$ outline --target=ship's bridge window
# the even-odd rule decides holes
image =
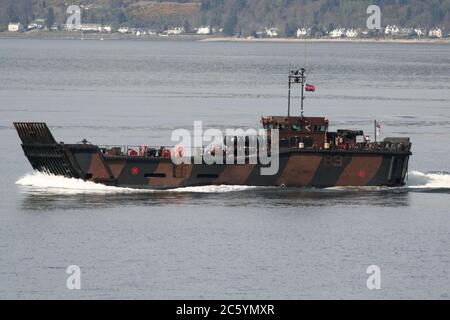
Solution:
[[[273,124],[272,123],[268,123],[263,125],[264,129],[268,129],[269,130],[274,128]]]
[[[287,130],[288,129],[288,125],[286,124],[279,124],[278,129],[281,130]]]
[[[323,125],[315,125],[314,127],[314,131],[319,132],[324,132],[326,131],[326,127]]]
[[[298,124],[293,124],[292,126],[292,130],[295,131],[301,131],[301,126]]]

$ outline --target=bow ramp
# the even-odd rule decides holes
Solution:
[[[57,143],[46,123],[36,122],[15,122],[14,125],[22,142],[22,148],[34,170],[46,173],[63,176],[70,178],[77,178],[87,180],[97,180],[101,182],[110,184],[114,182],[114,178],[99,149],[98,146],[89,144],[64,144],[63,142]]]

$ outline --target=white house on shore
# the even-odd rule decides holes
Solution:
[[[170,29],[169,29],[164,32],[168,35],[179,35],[185,33],[185,31],[184,27],[175,27]]]
[[[101,25],[99,24],[92,24],[88,23],[86,24],[81,24],[79,30],[87,32],[100,32],[101,30]]]
[[[125,26],[123,26],[119,28],[118,31],[119,33],[124,34],[130,33],[132,32],[130,28]]]
[[[414,35],[418,37],[422,37],[426,35],[426,31],[424,29],[420,28],[415,28],[414,31]]]
[[[311,32],[311,28],[306,28],[302,27],[304,28],[298,28],[297,33],[296,31],[296,36],[300,38],[302,37],[306,37],[310,36]]]
[[[212,29],[211,26],[202,26],[200,27],[196,30],[196,32],[197,34],[202,35],[207,35],[212,33]]]
[[[398,27],[395,25],[387,25],[384,30],[384,34],[387,35],[398,35],[400,31]]]
[[[108,25],[104,25],[104,27],[102,24],[101,28],[101,32],[105,32],[110,33],[113,31],[112,26]]]
[[[343,28],[337,28],[333,30],[329,33],[330,38],[331,37],[334,38],[339,38],[345,35],[345,29]]]
[[[112,27],[109,25],[105,25],[90,23],[85,23],[87,24],[82,24],[77,28],[74,30],[78,30],[86,32],[106,32],[111,33],[112,31]]]
[[[17,23],[9,23],[8,26],[8,31],[11,32],[19,32],[23,31],[23,27],[21,23],[19,22]]]
[[[442,30],[439,28],[434,28],[430,30],[428,35],[430,36],[428,37],[438,38],[442,38]]]
[[[357,38],[359,36],[359,32],[355,29],[347,29],[345,35],[348,38]]]
[[[274,37],[278,37],[279,33],[278,28],[272,27],[270,28],[265,28],[265,32],[266,36],[271,38]]]

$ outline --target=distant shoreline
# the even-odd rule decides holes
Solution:
[[[189,41],[212,42],[237,42],[266,43],[302,43],[306,42],[315,43],[383,43],[406,44],[450,44],[450,38],[438,39],[397,39],[375,38],[359,38],[355,39],[343,38],[334,39],[328,38],[246,38],[200,35],[191,34],[172,36],[144,35],[137,36],[131,34],[109,33],[84,33],[83,35],[79,32],[58,31],[56,32],[24,32],[20,33],[10,32],[0,32],[0,39],[33,39],[56,40],[124,40],[147,41]]]
[[[322,43],[396,43],[415,44],[413,43],[422,44],[450,44],[450,38],[442,39],[398,39],[356,38],[357,39],[341,38],[336,39],[328,38],[259,38],[246,38],[224,37],[212,37],[210,38],[203,39],[199,41],[206,42],[258,42],[281,43],[294,43],[298,42],[303,43],[303,42]]]
[[[0,39],[32,39],[55,40],[125,40],[148,41],[194,41],[203,40],[209,36],[190,34],[185,35],[169,36],[147,35],[142,35],[138,36],[131,34],[109,33],[85,33],[69,31],[56,31],[52,32],[44,31],[33,31],[31,32],[0,32]]]

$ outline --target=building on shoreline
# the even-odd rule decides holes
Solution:
[[[84,24],[80,24],[79,26],[75,26],[74,28],[70,30],[66,24],[61,25],[60,28],[52,28],[52,30],[58,30],[69,31],[73,30],[74,31],[78,31],[96,33],[101,33],[103,32],[110,33],[114,32],[112,26],[108,25],[104,25],[91,23],[86,23]]]
[[[212,33],[212,29],[211,26],[202,26],[196,29],[196,34],[203,35],[208,35]]]
[[[131,33],[131,29],[125,26],[123,26],[119,28],[118,31],[119,33],[124,34]]]
[[[400,29],[395,25],[387,25],[384,29],[384,34],[387,36],[391,36],[398,35],[400,31]]]
[[[418,37],[422,37],[426,36],[426,30],[422,28],[414,28],[414,35]]]
[[[185,28],[183,27],[175,27],[164,31],[164,34],[169,35],[180,35],[184,33],[185,33]]]
[[[265,35],[270,38],[277,37],[278,37],[279,33],[279,32],[278,28],[274,27],[268,28],[266,26],[265,31]]]
[[[92,24],[86,23],[88,24],[81,24],[79,29],[80,31],[89,32],[101,32],[101,25],[99,24]]]
[[[303,28],[298,28],[297,33],[296,31],[296,36],[299,38],[303,37],[307,37],[311,36],[311,28],[301,27]]]
[[[437,28],[432,28],[429,32],[429,34],[428,34],[430,38],[442,38],[442,31],[441,29],[436,27]]]
[[[329,32],[329,36],[332,38],[339,38],[344,36],[345,34],[345,29],[343,28],[338,28],[334,29]]]
[[[88,24],[81,24],[80,28],[79,29],[80,31],[89,32],[105,32],[110,33],[112,32],[112,28],[110,25],[92,24],[86,23]]]
[[[354,29],[347,29],[345,35],[348,38],[356,38],[360,35],[359,34],[358,30]]]
[[[24,29],[21,23],[19,22],[15,23],[9,23],[8,26],[8,31],[11,32],[20,32],[24,31]]]

